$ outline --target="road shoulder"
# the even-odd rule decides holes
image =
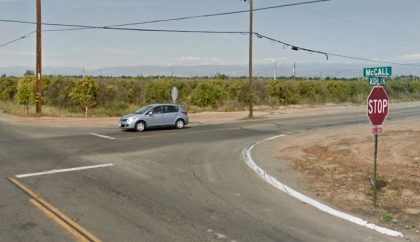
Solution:
[[[375,224],[400,231],[416,240],[420,238],[419,228],[420,190],[419,186],[420,176],[419,166],[420,152],[414,147],[418,142],[420,132],[419,119],[412,118],[389,122],[384,126],[385,132],[380,138],[378,163],[379,175],[379,180],[385,182],[379,193],[379,206],[377,210],[372,209],[370,198],[370,190],[369,177],[371,173],[373,156],[373,138],[370,125],[356,125],[336,128],[326,128],[321,130],[297,133],[275,139],[261,144],[255,147],[252,153],[254,159],[263,170],[283,183],[304,194],[334,208],[362,218]]]

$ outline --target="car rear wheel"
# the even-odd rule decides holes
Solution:
[[[145,130],[146,126],[144,122],[142,121],[140,121],[135,124],[135,129],[139,132],[141,132]]]
[[[185,125],[184,120],[180,119],[177,120],[175,125],[177,129],[181,129],[184,128]]]

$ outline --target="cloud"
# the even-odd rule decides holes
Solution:
[[[202,57],[186,56],[182,56],[178,58],[177,57],[175,61],[180,64],[191,65],[200,65],[217,64],[221,60],[217,59],[219,58],[213,57],[208,58]]]

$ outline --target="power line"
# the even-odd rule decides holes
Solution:
[[[256,32],[252,32],[256,37],[269,40],[273,42],[281,44],[285,47],[289,47],[294,51],[300,50],[312,53],[317,53],[325,56],[328,61],[329,56],[333,56],[347,59],[358,60],[376,63],[391,64],[396,65],[409,66],[420,67],[420,65],[416,64],[403,63],[387,61],[380,60],[360,57],[352,56],[336,53],[318,50],[302,47],[280,40]],[[182,30],[160,29],[154,29],[132,28],[127,28],[109,27],[85,26],[84,29],[91,29],[93,28],[107,30],[137,31],[142,32],[159,32],[176,33],[211,34],[236,34],[247,35],[250,33],[247,31],[220,31],[198,30]],[[23,36],[0,45],[0,47],[7,45],[30,36],[36,31],[32,31]],[[43,30],[47,32],[56,31],[63,31],[80,30],[80,28],[66,28],[68,29]]]
[[[12,40],[6,42],[2,44],[0,44],[0,47],[3,47],[18,41],[22,39],[24,39],[28,37],[37,31],[32,31],[22,36]]]
[[[251,10],[242,10],[240,11],[236,11],[217,13],[173,18],[155,20],[132,23],[110,25],[106,26],[96,26],[82,25],[68,24],[46,23],[41,23],[44,25],[53,26],[68,27],[72,28],[59,29],[43,30],[43,32],[50,32],[71,31],[91,29],[115,29],[112,27],[120,27],[153,23],[184,20],[197,18],[201,18],[219,16],[236,14],[249,12]],[[272,9],[316,3],[321,2],[332,1],[330,0],[316,0],[312,1],[309,1],[287,4],[258,8],[257,8],[252,11],[260,11]],[[191,33],[232,33],[235,31],[229,31],[225,32],[219,31],[194,31],[172,30],[154,30],[144,29],[141,31],[157,32],[168,32]],[[4,19],[0,19],[0,22],[16,23],[25,24],[36,24],[36,22],[18,20]],[[0,48],[28,37],[35,32],[30,32],[30,33],[0,45]],[[119,28],[119,30],[130,30],[139,31],[141,30],[135,29],[123,28]]]
[[[87,29],[92,29],[113,30],[128,31],[151,32],[156,32],[177,33],[181,33],[204,34],[241,34],[246,35],[250,33],[247,31],[223,31],[201,30],[187,30],[165,29],[154,29],[132,28],[109,27],[103,26],[102,27],[96,26],[86,26],[82,27],[79,25],[71,25],[73,28],[56,29],[44,30],[41,32],[50,32],[69,31]],[[33,31],[25,35],[12,40],[0,45],[0,47],[3,47],[7,45],[11,44],[20,40],[28,37],[37,31]]]
[[[0,44],[0,48],[11,44],[23,39],[30,37],[32,34],[36,33],[36,31],[32,31],[24,35],[10,41],[8,41],[2,44]],[[70,31],[80,30],[87,29],[91,29],[89,28],[65,28],[61,29],[50,29],[42,30],[42,32],[53,32]]]
[[[171,19],[148,21],[136,23],[125,24],[119,25],[99,26],[68,24],[48,23],[43,23],[44,25],[53,26],[68,27],[63,29],[56,29],[44,30],[45,32],[68,31],[88,29],[117,30],[131,31],[150,32],[184,33],[211,34],[239,34],[248,35],[249,31],[221,31],[199,30],[187,30],[165,29],[152,29],[136,28],[114,27],[117,26],[125,26],[139,24],[143,24],[155,22],[171,21],[202,17],[207,17],[225,15],[229,14],[249,12],[251,10],[245,10],[241,11],[229,12],[214,14],[200,15],[194,16]],[[394,62],[358,57],[352,56],[317,50],[301,47],[254,32],[253,33],[256,37],[265,39],[282,44],[285,47],[290,47],[293,51],[301,50],[313,53],[317,53],[325,56],[328,61],[329,56],[333,56],[343,58],[378,63],[420,67],[420,65],[414,64],[409,64]],[[315,1],[312,1],[281,5],[256,9],[256,11],[289,6],[299,5],[319,2],[332,1],[330,0],[319,0]],[[25,35],[0,45],[2,47],[28,37],[36,32],[33,31]],[[8,22],[28,24],[37,24],[34,22],[24,21],[18,20],[0,19],[0,22]]]
[[[121,27],[134,25],[138,25],[164,22],[175,21],[191,19],[200,18],[212,17],[219,16],[236,14],[245,13],[249,12],[251,10],[238,10],[240,11],[235,11],[216,13],[207,14],[190,16],[173,18],[162,19],[146,21],[129,23],[109,25],[103,26],[96,26],[82,25],[68,24],[46,23],[42,23],[43,25],[54,26],[69,27],[90,28],[94,28],[117,27]],[[288,7],[302,5],[317,3],[322,2],[333,1],[331,0],[312,0],[314,1],[309,1],[294,3],[278,5],[260,8],[256,8],[252,11],[260,11],[272,9]],[[18,23],[25,24],[36,24],[36,22],[8,19],[0,19],[0,22]]]
[[[306,51],[312,53],[317,53],[325,56],[328,61],[329,57],[329,56],[333,56],[347,59],[358,60],[377,63],[390,64],[396,65],[409,66],[420,67],[420,65],[418,64],[401,63],[397,62],[385,61],[381,60],[358,57],[341,54],[330,52],[311,49],[297,46],[280,40],[276,39],[255,32],[253,33],[256,37],[261,38],[263,38],[283,45],[284,48],[289,47],[293,50],[298,51],[296,50],[301,50]]]
[[[155,23],[184,20],[190,19],[201,18],[229,15],[235,14],[246,13],[250,12],[250,10],[238,10],[240,11],[235,11],[216,13],[200,15],[182,17],[172,18],[163,19],[147,21],[130,23],[111,25],[109,26],[116,27],[120,27],[133,25],[137,25]],[[333,1],[331,0],[316,0],[312,1],[308,1],[295,3],[285,4],[273,6],[258,8],[253,9],[253,12],[266,10],[294,6],[310,4],[322,2]]]

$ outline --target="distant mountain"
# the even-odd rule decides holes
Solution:
[[[179,65],[169,66],[140,65],[142,66],[130,66],[108,67],[93,69],[86,69],[74,67],[49,67],[47,66],[43,68],[43,74],[62,75],[70,75],[115,76],[152,76],[159,75],[172,76],[170,75],[187,77],[200,76],[214,76],[218,74],[223,74],[229,76],[248,76],[248,65],[200,65],[194,66],[190,65],[186,66]],[[303,77],[342,77],[347,78],[358,77],[362,77],[362,71],[364,67],[379,66],[383,65],[377,65],[328,63],[300,64],[296,63],[296,76]],[[393,65],[393,75],[411,75],[420,76],[420,67]],[[5,74],[7,75],[22,76],[26,70],[33,70],[35,67],[14,66],[12,67],[0,67],[0,75]],[[272,77],[274,71],[273,65],[262,65],[258,64],[253,67],[254,76],[267,77]],[[277,65],[277,76],[293,76],[293,68],[291,64],[289,65]]]

